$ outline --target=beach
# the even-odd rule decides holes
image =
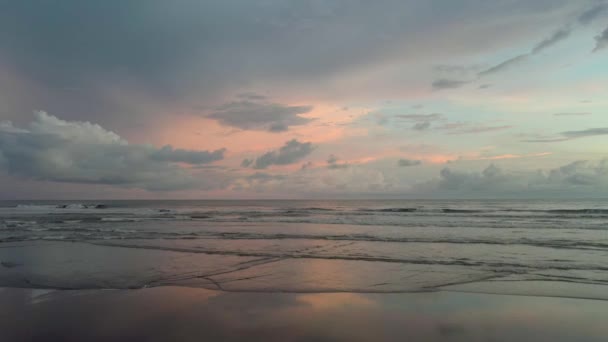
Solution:
[[[416,340],[508,341],[513,339],[559,341],[604,340],[608,334],[602,319],[608,314],[607,238],[603,227],[607,214],[602,202],[427,201],[354,201],[214,202],[128,201],[103,203],[5,203],[0,210],[2,225],[0,232],[0,303],[3,309],[2,341],[53,340],[140,340],[147,341],[194,340],[319,340],[323,341]]]
[[[179,287],[160,287],[148,289],[128,290],[60,290],[0,289],[0,303],[3,309],[0,315],[0,341],[293,341],[573,341],[605,341],[608,331],[605,321],[608,305],[605,301],[445,292],[396,294],[331,293],[313,294],[273,293],[236,293]]]

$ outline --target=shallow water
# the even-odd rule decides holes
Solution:
[[[595,290],[608,284],[608,201],[523,201],[161,201],[59,202],[0,202],[0,285],[43,288],[129,288],[176,285],[233,291],[298,292],[392,292],[433,291],[448,287],[465,291],[542,294],[544,288],[552,295],[608,299],[608,291]],[[549,285],[556,283],[581,285],[574,292],[571,287]]]

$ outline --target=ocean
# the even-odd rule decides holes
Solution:
[[[240,292],[294,292],[301,293],[344,292],[386,293],[441,291],[483,292],[608,299],[608,204],[605,200],[324,200],[201,201],[3,201],[0,207],[0,286],[51,289],[120,289],[165,286],[181,286]]]

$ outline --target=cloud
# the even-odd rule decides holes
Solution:
[[[264,183],[272,181],[280,181],[286,179],[286,175],[276,175],[265,173],[259,172],[257,172],[249,176],[247,176],[247,180],[256,182],[260,183]]]
[[[453,123],[448,123],[437,128],[440,129],[447,130],[449,134],[470,134],[490,132],[504,130],[512,128],[512,125],[491,126],[483,125],[461,122],[457,122]]]
[[[579,16],[578,21],[581,24],[586,25],[592,22],[599,17],[605,13],[608,8],[608,4],[602,3],[596,5],[588,10],[584,12]]]
[[[529,58],[553,46],[569,37],[572,29],[566,28],[561,28],[546,38],[536,44],[529,52],[512,57],[486,69],[482,70],[477,73],[477,78],[479,78],[501,72],[523,62]],[[448,79],[441,79],[433,82],[432,85],[434,89],[441,89],[458,88],[472,81],[467,81]],[[489,86],[480,86],[481,90]]]
[[[595,37],[596,41],[596,46],[593,51],[593,52],[597,52],[607,47],[608,47],[608,28],[606,28],[601,34]]]
[[[432,82],[432,88],[436,90],[451,89],[459,88],[471,82],[469,81],[457,80],[453,79],[439,79]]]
[[[398,164],[399,167],[406,167],[417,166],[422,164],[422,161],[420,160],[401,159],[399,159],[397,164]]]
[[[436,121],[441,120],[443,119],[443,115],[438,113],[434,113],[430,114],[413,114],[397,115],[396,117],[406,120],[416,122],[421,122]]]
[[[478,75],[479,77],[497,73],[505,70],[527,59],[530,55],[528,54],[522,54],[524,55],[519,55],[506,60],[479,73]]]
[[[311,161],[307,161],[307,162],[302,164],[300,170],[307,170],[313,167],[314,167],[314,165]]]
[[[433,113],[429,114],[412,114],[396,115],[395,118],[416,123],[412,127],[413,130],[421,131],[430,129],[431,125],[431,122],[444,120],[443,115],[439,113]]]
[[[339,163],[339,158],[333,154],[329,156],[327,162],[328,165],[327,166],[328,169],[344,169],[349,167],[351,165],[350,164],[343,162],[344,163]]]
[[[557,116],[582,116],[591,115],[591,113],[587,112],[564,112],[560,113],[555,113],[552,115]]]
[[[479,77],[485,76],[501,72],[510,68],[513,66],[523,62],[527,59],[555,45],[561,41],[564,40],[570,36],[571,30],[566,28],[563,28],[558,30],[548,37],[538,43],[527,53],[515,56],[504,61],[496,65],[489,68],[478,73]]]
[[[569,29],[564,28],[555,32],[550,36],[540,42],[532,49],[531,54],[537,54],[553,46],[559,42],[569,37],[571,32]]]
[[[257,101],[266,100],[267,98],[267,96],[251,92],[247,92],[245,93],[241,93],[237,95],[237,98],[248,100],[252,100]]]
[[[243,161],[242,165],[251,165],[255,169],[264,169],[274,165],[288,165],[299,161],[310,154],[314,149],[312,143],[308,142],[302,143],[294,139],[287,142],[279,149],[275,151],[270,151],[260,156],[253,162],[247,159]]]
[[[208,115],[207,117],[218,120],[221,124],[245,130],[259,130],[271,132],[280,132],[287,131],[291,126],[303,125],[313,120],[299,116],[309,112],[314,108],[311,106],[291,106],[259,100],[255,101],[251,100],[251,95],[248,95],[248,100],[235,101],[223,105],[214,112]]]
[[[486,76],[492,74],[504,71],[519,63],[523,62],[529,58],[542,52],[547,49],[568,38],[572,32],[572,28],[568,27],[564,27],[557,30],[551,35],[539,42],[527,53],[515,56],[478,73],[478,77]],[[578,17],[577,22],[582,25],[585,25],[590,23],[605,12],[608,7],[607,5],[602,3],[595,6],[584,12]],[[608,28],[602,34],[596,37],[597,45],[594,51],[597,51],[607,45],[606,40],[608,40]]]
[[[152,146],[131,144],[116,134],[90,122],[72,121],[65,121],[44,112],[36,112],[34,119],[27,128],[16,128],[9,122],[0,123],[0,143],[1,167],[10,174],[19,177],[40,180],[75,183],[102,184],[139,188],[150,190],[178,190],[192,187],[201,188],[219,187],[208,179],[198,179],[192,171],[179,164],[198,166],[223,159],[225,150],[221,149],[214,151],[198,151],[178,149],[168,146],[157,148]]]
[[[224,157],[225,149],[220,149],[212,152],[204,151],[196,151],[180,149],[175,149],[171,146],[167,145],[153,152],[150,157],[155,160],[168,162],[192,164],[205,164],[216,161],[222,160]]]
[[[393,90],[397,82],[419,83],[408,70],[419,70],[432,61],[461,59],[506,49],[544,27],[560,21],[576,7],[571,1],[502,1],[498,6],[481,6],[475,0],[458,0],[434,3],[425,0],[368,2],[360,1],[210,1],[185,1],[171,2],[156,0],[140,2],[63,0],[61,6],[48,2],[13,1],[5,4],[0,12],[0,40],[2,44],[2,62],[26,80],[22,89],[5,77],[0,77],[0,89],[4,86],[21,99],[12,101],[10,118],[17,121],[19,114],[33,106],[63,113],[64,118],[102,122],[106,128],[139,128],[144,117],[154,123],[196,105],[212,108],[226,101],[226,96],[253,89],[264,93],[277,91],[289,98],[295,94],[307,99],[345,93],[346,101]],[[381,67],[405,69],[393,82],[372,71]],[[239,96],[239,100],[262,101],[261,95]],[[276,125],[275,130],[285,129],[285,125]]]
[[[608,160],[602,160],[597,162],[585,161],[576,161],[558,168],[548,170],[524,171],[512,171],[506,170],[492,163],[480,172],[458,171],[448,167],[441,170],[438,178],[431,181],[417,184],[413,190],[422,193],[433,194],[437,196],[454,197],[479,197],[483,198],[516,197],[520,198],[531,197],[584,195],[601,196],[608,188]]]
[[[431,122],[427,121],[426,122],[422,122],[414,124],[412,127],[412,129],[420,131],[427,130],[431,127]]]
[[[542,143],[557,142],[561,142],[581,138],[596,136],[608,135],[608,127],[601,128],[593,128],[582,130],[571,131],[567,131],[559,133],[559,135],[546,137],[547,136],[538,136],[530,139],[522,140],[525,142]]]
[[[248,167],[252,165],[254,161],[254,159],[244,159],[241,163],[241,167],[247,168]]]
[[[606,128],[593,128],[584,130],[574,131],[570,131],[562,132],[561,135],[571,139],[602,135],[608,135],[608,127]]]

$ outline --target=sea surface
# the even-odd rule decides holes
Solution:
[[[418,292],[444,290],[608,299],[608,200],[563,201],[551,200],[457,200],[451,201],[407,200],[287,201],[10,201],[0,202],[0,286],[57,289],[141,288],[171,285],[246,292]]]

